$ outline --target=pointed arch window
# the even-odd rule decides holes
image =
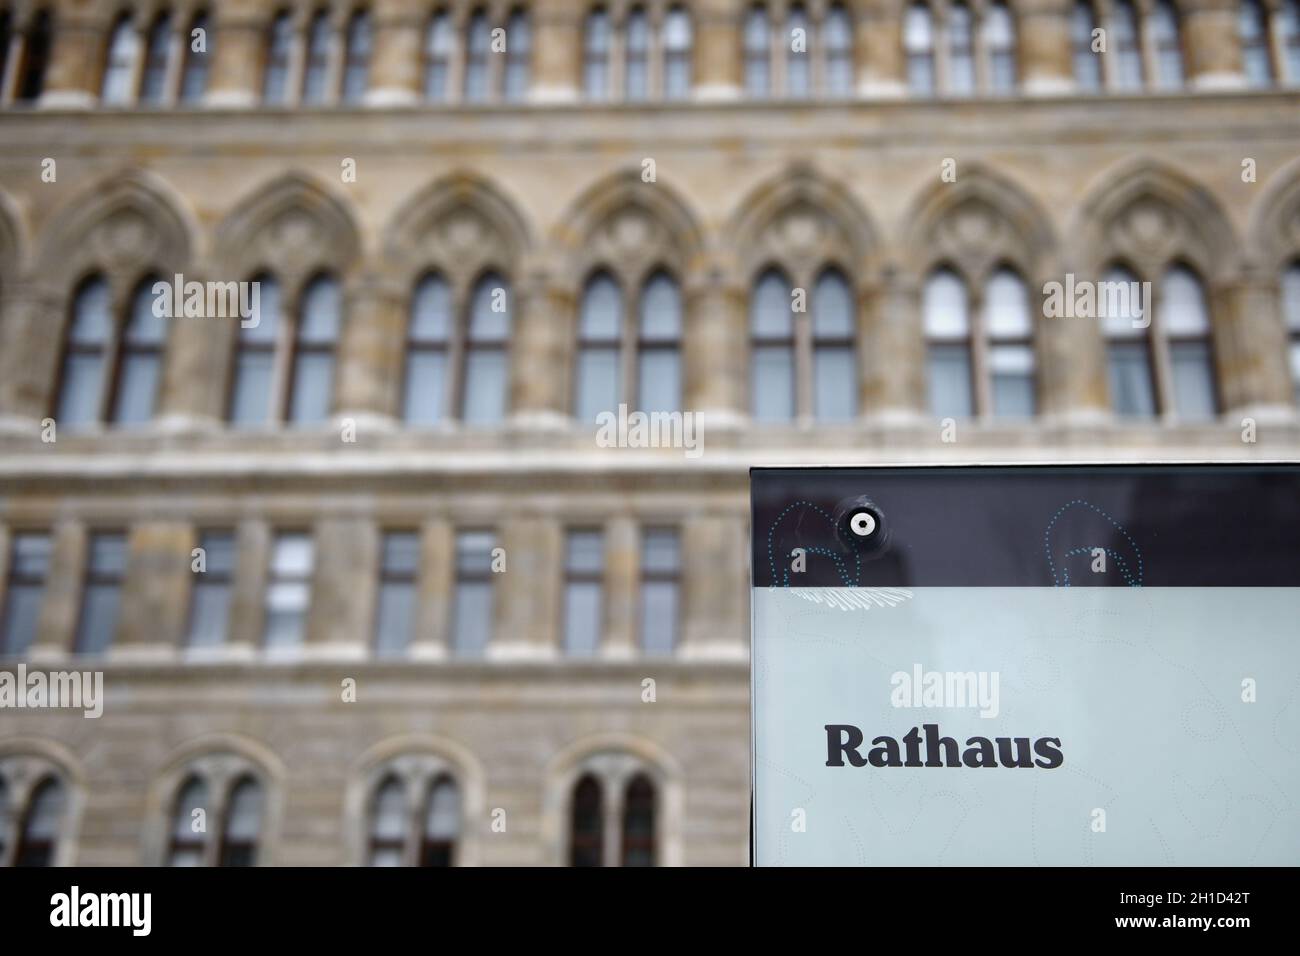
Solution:
[[[1151,418],[1157,414],[1156,391],[1150,337],[1148,333],[1150,303],[1143,301],[1141,284],[1132,272],[1123,267],[1113,267],[1105,273],[1097,294],[1097,308],[1102,317],[1107,350],[1108,376],[1112,408],[1117,415],[1124,418]]]
[[[907,10],[903,30],[903,39],[909,90],[915,96],[932,96],[935,91],[935,68],[933,18],[930,8],[925,3],[912,3]]]
[[[425,867],[449,867],[454,865],[456,844],[460,828],[461,813],[459,789],[450,777],[442,776],[431,785],[426,803],[420,853],[420,866]]]
[[[1242,0],[1239,7],[1238,28],[1242,52],[1243,68],[1248,84],[1255,88],[1266,88],[1273,85],[1274,80],[1271,55],[1269,48],[1268,21],[1260,0]]]
[[[1111,25],[1109,42],[1113,44],[1113,51],[1115,56],[1113,81],[1116,89],[1123,91],[1136,91],[1143,87],[1142,59],[1139,46],[1137,16],[1131,0],[1116,0],[1111,7]]]
[[[190,776],[178,791],[174,804],[169,838],[168,865],[179,867],[198,867],[204,864],[206,817],[208,806],[208,789],[206,783],[197,776]]]
[[[318,105],[326,102],[329,95],[329,56],[332,31],[328,11],[323,8],[314,13],[308,26],[302,99],[305,104]]]
[[[598,414],[615,411],[622,395],[620,374],[622,331],[623,301],[621,288],[608,272],[600,272],[590,278],[584,290],[580,312],[575,407],[576,418],[583,423],[594,423]]]
[[[1198,275],[1186,265],[1178,263],[1166,270],[1161,288],[1159,326],[1168,346],[1172,406],[1180,419],[1194,421],[1211,419],[1217,414],[1218,406],[1210,317],[1202,283]]]
[[[511,12],[507,21],[507,46],[505,64],[505,98],[513,103],[524,100],[527,94],[530,81],[530,68],[532,45],[530,21],[526,12],[521,9],[516,9]]]
[[[327,273],[312,278],[303,292],[299,319],[297,323],[291,373],[288,420],[296,424],[316,424],[326,421],[331,411],[336,346],[341,323],[341,294],[336,280]]]
[[[370,813],[368,863],[373,867],[395,867],[403,865],[409,829],[409,815],[406,792],[402,782],[396,776],[390,776],[380,783],[373,795]]]
[[[771,62],[772,52],[768,12],[763,5],[750,6],[746,16],[743,39],[744,67],[744,80],[746,93],[750,98],[761,99],[771,96]]]
[[[778,269],[770,268],[757,279],[752,298],[750,320],[751,346],[751,406],[754,419],[759,422],[792,421],[795,413],[795,330],[791,283]]]
[[[975,92],[975,69],[973,28],[970,8],[959,1],[949,8],[947,20],[948,50],[948,63],[947,92],[956,96],[969,96]]]
[[[664,65],[663,74],[664,95],[667,100],[683,100],[689,95],[692,83],[691,57],[692,53],[692,22],[689,14],[682,6],[674,6],[668,10],[664,23],[663,32]]]
[[[71,315],[65,344],[55,417],[60,426],[76,428],[101,422],[104,397],[104,380],[112,346],[113,330],[109,285],[102,275],[92,275],[82,282],[74,295]]]
[[[608,13],[604,8],[598,7],[589,12],[585,24],[583,46],[583,91],[588,100],[604,100],[609,96],[610,69],[611,31]]]
[[[586,759],[568,793],[568,861],[571,866],[611,866],[650,867],[660,863],[660,795],[655,776],[634,756],[617,753],[601,753]]]
[[[625,793],[622,820],[621,845],[622,865],[626,867],[651,867],[655,865],[656,796],[654,786],[645,774],[636,774],[628,784]]]
[[[1015,22],[1012,15],[1005,3],[997,2],[988,8],[983,21],[983,41],[988,61],[990,90],[997,94],[1009,94],[1015,91],[1017,83],[1016,42]]]
[[[345,36],[344,67],[342,93],[343,102],[353,104],[361,102],[365,94],[368,84],[372,46],[372,33],[370,16],[367,10],[355,10],[348,21]]]
[[[447,281],[440,274],[432,273],[424,276],[417,285],[412,299],[405,356],[404,420],[412,424],[425,425],[437,423],[445,417],[448,381],[448,367],[453,321],[452,293]]]
[[[293,42],[293,29],[290,13],[283,10],[277,13],[272,21],[268,34],[265,67],[263,79],[262,96],[264,103],[275,105],[284,105],[290,100],[289,73]]]
[[[983,302],[983,329],[988,341],[988,363],[992,414],[999,418],[1031,418],[1037,411],[1036,384],[1036,367],[1032,319],[1027,288],[1018,273],[1005,265],[993,273],[986,284]]]
[[[366,816],[365,864],[380,867],[418,866],[425,867],[449,867],[457,864],[463,824],[462,796],[459,785],[443,759],[427,755],[405,755],[395,759],[380,772],[368,794]]]
[[[425,42],[424,94],[426,99],[436,102],[446,102],[450,97],[451,62],[455,47],[455,31],[449,14],[444,10],[439,10],[434,13],[426,29]]]
[[[259,290],[250,320],[246,324],[241,322],[238,330],[232,367],[228,419],[234,426],[243,427],[262,425],[280,418],[275,385],[276,350],[280,335],[282,307],[279,284],[273,276],[264,273],[254,277],[253,284]]]
[[[62,783],[54,777],[47,777],[37,785],[29,799],[27,810],[20,823],[17,841],[12,862],[15,867],[49,867],[55,864],[62,830],[66,806],[66,791]]]
[[[975,413],[973,361],[968,295],[964,281],[950,268],[942,267],[932,272],[926,283],[923,294],[923,324],[927,341],[927,380],[930,410],[936,417],[969,418]]]
[[[166,97],[167,74],[172,42],[172,34],[170,16],[164,12],[157,16],[150,27],[145,44],[145,56],[140,89],[140,101],[145,104],[156,105],[163,103]]]
[[[854,343],[855,312],[850,284],[838,269],[830,268],[823,271],[814,288],[812,307],[812,366],[813,416],[820,421],[848,421],[856,418],[858,385],[857,364]]]
[[[194,104],[201,101],[206,91],[210,67],[211,45],[214,39],[210,29],[210,20],[207,12],[199,12],[192,19],[189,30],[183,41],[183,66],[180,91],[180,100],[187,104]]]
[[[1181,88],[1184,83],[1184,69],[1179,16],[1170,0],[1157,0],[1152,15],[1152,28],[1156,59],[1156,81],[1158,88],[1167,90]]]
[[[1300,258],[1289,264],[1283,272],[1281,287],[1282,310],[1288,334],[1290,363],[1296,404],[1300,407]]]
[[[101,100],[104,104],[117,106],[131,103],[134,97],[135,70],[140,51],[140,38],[129,15],[123,14],[116,22],[110,35],[101,88]]]
[[[793,4],[788,11],[784,42],[786,75],[785,80],[785,92],[788,97],[799,99],[809,98],[812,91],[812,79],[811,60],[809,50],[809,22],[807,12],[801,4]]]
[[[1102,84],[1101,58],[1092,48],[1094,32],[1097,28],[1097,22],[1092,3],[1087,0],[1079,0],[1074,5],[1071,21],[1071,34],[1073,69],[1077,87],[1083,92],[1094,93],[1100,91]]]
[[[631,9],[627,16],[624,33],[624,99],[631,101],[643,101],[649,97],[649,82],[650,26],[648,16],[644,8],[639,6]]]
[[[649,412],[673,412],[681,409],[681,364],[680,360],[681,302],[677,283],[666,273],[661,271],[654,274],[643,286],[639,303],[636,382],[638,410]]]
[[[594,776],[584,775],[577,783],[573,790],[570,814],[570,843],[569,864],[575,867],[598,867],[604,865],[604,816],[601,786]]]
[[[218,857],[219,865],[223,867],[250,867],[256,865],[262,822],[264,796],[261,785],[251,777],[243,777],[232,788],[225,818],[223,822]]]
[[[161,376],[163,351],[166,337],[166,320],[155,314],[156,295],[153,290],[157,277],[142,279],[135,289],[117,357],[117,366],[114,378],[111,419],[115,424],[136,425],[147,423],[154,415]]]
[[[839,98],[851,96],[854,87],[853,26],[848,12],[842,3],[833,3],[827,11],[822,25],[822,42],[825,59],[825,90],[828,96]]]
[[[462,420],[468,424],[496,424],[504,420],[507,408],[509,380],[508,346],[510,329],[510,290],[504,279],[495,273],[487,273],[476,283],[471,296],[464,360],[464,369],[460,408]]]
[[[491,26],[486,10],[478,9],[471,14],[466,29],[467,35],[463,91],[464,99],[469,102],[481,102],[487,100],[490,88]]]

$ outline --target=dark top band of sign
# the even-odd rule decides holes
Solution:
[[[1300,464],[1179,465],[963,466],[840,468],[756,468],[751,471],[752,568],[755,587],[1098,587],[1300,587]],[[834,525],[840,503],[864,495],[881,514],[889,541],[879,553],[860,553]]]

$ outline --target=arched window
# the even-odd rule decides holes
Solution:
[[[812,306],[813,412],[816,419],[824,421],[846,421],[857,417],[857,365],[854,347],[855,310],[849,283],[837,269],[826,269],[815,285]]]
[[[161,104],[166,96],[166,82],[170,48],[172,40],[170,18],[166,13],[160,13],[155,19],[148,33],[145,48],[145,58],[141,82],[140,99],[142,103],[153,105]]]
[[[1071,22],[1071,35],[1074,78],[1079,89],[1084,92],[1098,92],[1102,86],[1101,61],[1099,55],[1092,50],[1093,35],[1097,27],[1093,6],[1088,0],[1079,0],[1074,5]]]
[[[1269,44],[1267,17],[1259,0],[1242,0],[1239,9],[1238,26],[1242,52],[1243,68],[1248,84],[1256,88],[1265,88],[1271,86],[1274,80]]]
[[[369,846],[368,859],[369,865],[380,867],[395,867],[403,865],[409,829],[409,817],[405,789],[401,781],[391,775],[381,783],[374,793],[370,815]]]
[[[101,100],[106,105],[128,105],[134,97],[135,68],[139,53],[139,38],[129,15],[124,14],[116,21],[110,36],[102,81]]]
[[[161,376],[162,355],[166,336],[166,319],[155,314],[154,308],[157,297],[152,290],[157,277],[142,279],[133,294],[130,313],[126,323],[117,357],[117,367],[113,389],[111,420],[118,424],[145,424],[153,417]]]
[[[670,100],[681,100],[688,96],[692,83],[691,57],[692,53],[692,26],[690,16],[684,8],[677,6],[669,9],[664,22],[663,32],[664,68],[663,73],[664,97]]]
[[[853,29],[850,17],[843,4],[835,3],[827,10],[822,27],[822,40],[825,56],[825,87],[827,95],[834,97],[846,97],[852,94],[854,82],[853,41]]]
[[[200,102],[206,91],[209,72],[212,37],[209,26],[210,22],[207,12],[200,12],[195,15],[190,24],[190,28],[183,41],[183,67],[180,92],[180,98],[183,103],[191,104]]]
[[[599,7],[590,11],[586,19],[583,44],[583,90],[586,97],[593,100],[602,100],[607,98],[609,94],[610,72],[609,67],[611,40],[611,34],[608,14],[604,9]]]
[[[413,424],[432,424],[444,419],[448,384],[447,370],[452,328],[452,300],[450,287],[440,275],[428,274],[419,281],[412,298],[407,337],[404,403],[404,420]]]
[[[173,809],[167,858],[169,866],[188,867],[203,866],[208,806],[208,787],[198,776],[190,776],[178,792]]]
[[[520,9],[512,11],[507,21],[507,44],[505,66],[505,96],[507,100],[514,102],[522,101],[527,95],[530,79],[531,43],[531,30],[527,13]]]
[[[1125,91],[1140,90],[1143,85],[1142,59],[1138,42],[1137,17],[1131,0],[1115,0],[1111,9],[1111,27],[1109,40],[1115,56],[1114,84],[1117,89]]]
[[[1108,376],[1112,407],[1117,415],[1128,418],[1149,418],[1156,414],[1157,408],[1150,340],[1148,333],[1150,303],[1143,300],[1142,285],[1131,272],[1123,268],[1115,267],[1107,271],[1097,291],[1097,307],[1102,317],[1107,344]]]
[[[268,104],[286,104],[289,98],[289,71],[293,40],[293,30],[290,14],[286,11],[280,11],[275,16],[268,32],[265,68],[263,79],[263,101]]]
[[[329,59],[331,32],[328,10],[321,9],[314,14],[309,24],[307,33],[306,56],[302,99],[305,104],[322,104],[328,99]]]
[[[279,416],[274,387],[275,359],[281,316],[281,306],[279,286],[275,278],[265,273],[254,277],[253,284],[258,291],[253,312],[247,323],[240,322],[232,367],[228,420],[236,426],[250,426],[264,424]]]
[[[54,777],[48,777],[36,786],[29,800],[27,811],[21,822],[12,863],[17,867],[49,867],[55,863],[64,815],[66,796],[64,786]]]
[[[30,103],[39,99],[43,92],[52,43],[53,27],[52,17],[47,9],[42,9],[32,20],[31,26],[27,32],[22,59],[19,65],[15,97],[18,102]]]
[[[1300,86],[1300,0],[1283,0],[1279,13],[1280,15],[1279,23],[1283,53],[1286,65],[1287,82],[1291,86]]]
[[[622,292],[616,281],[607,272],[600,272],[589,279],[584,290],[580,310],[575,405],[576,418],[583,423],[593,423],[599,413],[616,411],[621,395],[621,378],[620,374],[623,306]]]
[[[337,281],[329,275],[320,275],[309,282],[302,295],[301,312],[296,331],[290,390],[289,421],[299,424],[313,424],[326,421],[331,409],[336,345],[341,323],[341,296]]]
[[[508,285],[500,276],[489,272],[477,282],[472,293],[465,349],[463,384],[461,394],[461,418],[468,424],[493,424],[501,422],[505,417],[509,385],[508,344],[510,329],[510,295]]]
[[[904,22],[903,41],[907,67],[908,86],[911,93],[918,96],[933,96],[935,88],[935,72],[933,19],[929,7],[922,3],[913,3],[908,8]]]
[[[949,268],[940,268],[933,272],[926,282],[923,295],[923,324],[927,341],[927,380],[930,410],[937,417],[969,418],[974,414],[974,386],[969,309],[966,286],[960,277]]]
[[[472,14],[466,27],[467,33],[463,94],[466,101],[473,102],[481,102],[487,100],[489,93],[489,73],[491,49],[491,27],[486,10],[478,9]]]
[[[353,104],[361,102],[367,89],[372,48],[372,38],[370,16],[366,10],[356,10],[350,18],[346,30],[342,98],[344,102]]]
[[[1152,17],[1153,38],[1156,56],[1156,78],[1158,87],[1162,89],[1176,89],[1182,87],[1184,80],[1183,55],[1182,51],[1179,19],[1172,3],[1167,0],[1158,0],[1153,10]]]
[[[996,270],[986,284],[983,302],[983,330],[988,340],[988,362],[993,416],[1001,418],[1030,418],[1037,410],[1035,369],[1036,365],[1031,314],[1026,286],[1014,269],[1003,267]]]
[[[74,296],[64,352],[55,417],[59,425],[75,427],[92,424],[101,420],[105,374],[113,333],[109,287],[103,276],[95,275],[83,281]]]
[[[676,282],[666,273],[658,272],[647,281],[642,289],[639,308],[637,352],[637,409],[647,412],[680,410],[682,404],[680,350],[681,324],[681,300]]]
[[[604,825],[601,786],[592,775],[584,775],[577,783],[573,791],[570,815],[570,843],[569,864],[575,867],[598,867],[604,865],[604,846],[603,837]]]
[[[439,102],[448,100],[450,92],[449,83],[451,72],[451,61],[455,46],[454,28],[449,13],[440,9],[432,17],[427,28],[425,38],[425,58],[424,91],[427,100]]]
[[[750,313],[751,347],[751,406],[754,419],[760,422],[791,421],[795,413],[795,334],[791,284],[777,269],[769,269],[760,276],[753,290]]]
[[[625,29],[624,60],[624,98],[630,101],[642,101],[649,97],[649,65],[650,29],[648,17],[643,7],[635,7],[628,13]]]
[[[622,820],[622,840],[621,853],[622,865],[626,867],[650,867],[655,865],[655,834],[656,798],[654,784],[643,774],[636,774],[628,784],[625,793]]]
[[[771,96],[771,42],[767,9],[761,5],[751,6],[746,15],[743,40],[745,91],[750,98],[765,98]]]
[[[809,39],[809,25],[807,13],[802,5],[796,4],[790,7],[787,16],[785,43],[786,76],[785,81],[785,91],[787,96],[794,98],[807,98],[811,93],[811,62],[808,49]]]
[[[1177,264],[1166,270],[1160,297],[1160,328],[1168,344],[1173,408],[1182,420],[1205,420],[1215,417],[1218,404],[1216,390],[1210,318],[1202,284],[1197,274],[1183,264]]]
[[[1297,406],[1300,406],[1300,260],[1295,260],[1285,270],[1282,277],[1281,286],[1282,311],[1290,342],[1289,347],[1290,363]]]
[[[227,811],[222,827],[218,858],[220,867],[248,867],[256,864],[263,809],[263,791],[259,783],[249,776],[238,781],[231,790]]]
[[[947,90],[951,95],[970,96],[975,90],[975,70],[972,19],[970,9],[963,3],[957,2],[949,8],[947,22],[948,46],[949,52]]]
[[[454,865],[456,841],[460,831],[460,794],[455,782],[449,777],[443,776],[434,782],[429,792],[426,805],[420,853],[420,865],[424,867],[449,867]]]
[[[989,7],[983,21],[983,42],[988,59],[990,88],[994,93],[1005,94],[1013,92],[1017,84],[1016,47],[1015,25],[1012,15],[1004,3],[998,2]]]

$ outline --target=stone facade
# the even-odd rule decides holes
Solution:
[[[87,865],[163,863],[183,783],[202,780],[212,820],[229,818],[241,778],[262,786],[256,861],[267,865],[364,863],[379,782],[399,778],[417,818],[430,782],[449,776],[459,788],[458,864],[562,864],[572,857],[575,783],[590,777],[604,789],[602,858],[615,863],[623,802],[638,773],[654,786],[654,861],[665,864],[743,864],[748,858],[747,468],[759,464],[1298,458],[1300,441],[1281,276],[1300,256],[1300,94],[1282,88],[1246,89],[1234,3],[1179,0],[1185,89],[1084,96],[1073,78],[1069,4],[1056,0],[1014,2],[1018,88],[1010,95],[943,96],[948,54],[938,44],[939,97],[909,97],[900,0],[851,3],[853,85],[843,98],[819,89],[806,101],[745,95],[743,31],[748,6],[736,0],[691,3],[691,94],[682,101],[588,102],[583,92],[584,5],[564,0],[531,3],[527,96],[429,104],[422,93],[424,37],[432,4],[376,0],[365,97],[339,102],[351,5],[330,5],[329,92],[321,105],[261,103],[269,5],[237,0],[211,5],[211,64],[201,102],[179,104],[180,68],[170,65],[160,106],[99,104],[106,55],[122,4],[67,0],[14,6],[0,120],[0,608],[15,535],[49,534],[50,556],[29,667],[103,669],[107,697],[100,720],[54,711],[0,711],[0,772],[12,807],[0,863],[12,856],[35,786],[54,776],[65,788],[54,860]],[[1172,262],[1199,275],[1210,311],[1218,416],[1181,422],[1168,401],[1147,421],[1114,416],[1101,324],[1083,318],[1035,321],[1037,415],[1022,422],[992,416],[985,397],[951,443],[927,404],[922,291],[933,268],[947,265],[978,291],[995,266],[1012,265],[1032,291],[1071,274],[1094,279],[1116,260],[1154,284]],[[335,275],[343,297],[327,422],[236,430],[225,420],[239,322],[211,317],[169,321],[153,419],[141,427],[60,427],[56,416],[74,294],[87,275],[104,276],[118,327],[141,276],[241,282],[265,271],[278,279],[284,315],[295,315],[314,275]],[[604,267],[630,291],[661,269],[681,287],[683,408],[703,418],[704,451],[603,447],[574,414],[579,305],[592,270]],[[750,303],[756,277],[774,263],[803,289],[829,264],[850,277],[859,414],[850,422],[757,423],[751,418]],[[478,276],[499,274],[511,288],[507,413],[500,424],[411,427],[401,417],[408,318],[415,283],[431,268],[447,278],[456,315],[465,315]],[[455,653],[456,533],[492,528],[508,564],[493,580],[492,635],[482,660]],[[312,535],[311,601],[300,646],[273,655],[262,646],[273,537],[286,528]],[[410,529],[420,536],[415,633],[402,660],[373,653],[383,530]],[[590,660],[562,652],[565,531],[604,531],[600,644]],[[640,652],[643,531],[665,526],[680,535],[679,622],[671,657]],[[127,557],[113,639],[103,659],[75,655],[91,539],[106,529],[126,533]],[[214,527],[235,534],[227,639],[202,651],[184,646],[195,583],[191,549]],[[55,16],[43,91],[22,101],[25,32],[47,6]],[[294,4],[291,74],[302,70],[313,6]],[[613,4],[612,71],[623,68],[628,3]],[[196,5],[172,6],[172,48],[183,47]],[[1288,81],[1285,38],[1270,5],[1278,83]],[[475,6],[451,4],[456,36],[464,37]],[[466,44],[455,44],[449,73],[464,76]],[[490,24],[506,24],[514,7],[487,5]],[[134,4],[137,26],[166,6]],[[935,5],[940,39],[949,5]],[[203,861],[225,858],[206,840]]]

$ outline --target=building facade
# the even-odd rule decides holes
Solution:
[[[103,672],[103,711],[0,708],[0,864],[744,864],[748,858],[748,467],[772,464],[1298,458],[1300,444],[1300,5],[1264,0],[775,3],[474,3],[36,2],[0,3],[0,671]],[[608,425],[635,412],[661,413],[651,434]]]

